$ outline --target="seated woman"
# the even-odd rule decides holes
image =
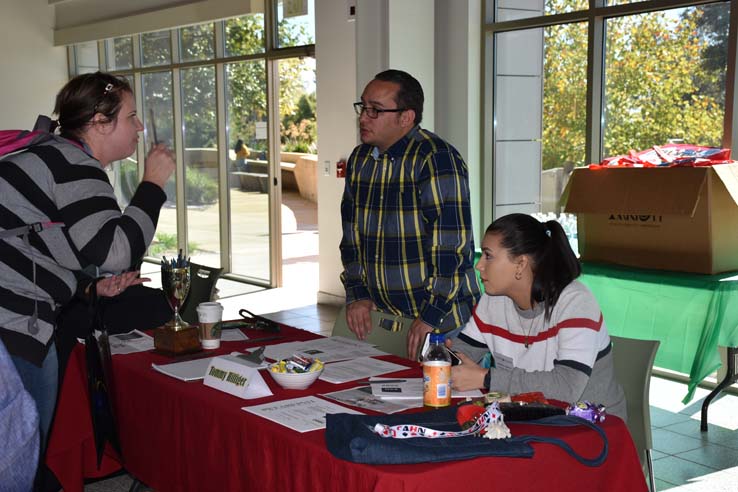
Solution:
[[[582,271],[579,262],[570,247],[562,227],[555,220],[542,223],[526,214],[512,214],[497,219],[488,228],[482,243],[482,255],[477,265],[486,294],[479,302],[472,317],[455,340],[447,343],[458,353],[463,363],[452,368],[453,388],[461,391],[479,388],[513,394],[528,392],[542,392],[546,397],[571,403],[583,400],[605,405],[608,413],[626,419],[626,403],[622,388],[615,380],[610,338],[599,306],[591,292],[576,279]],[[487,353],[491,354],[492,366],[489,370],[477,364]]]

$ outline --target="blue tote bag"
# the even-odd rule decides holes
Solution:
[[[413,424],[438,430],[453,431],[462,430],[456,419],[456,406],[422,413],[376,416],[344,414],[327,414],[326,419],[326,443],[329,450],[334,456],[352,462],[368,464],[406,464],[451,461],[487,456],[531,458],[534,453],[531,443],[536,442],[558,446],[579,462],[587,466],[599,466],[606,460],[608,449],[607,437],[598,426],[578,417],[559,415],[524,422],[527,424],[564,427],[585,426],[598,434],[602,441],[602,450],[595,458],[586,458],[580,455],[561,439],[534,435],[521,435],[506,439],[488,439],[475,436],[430,439],[420,438],[399,439],[382,437],[371,431],[376,423],[391,425]]]

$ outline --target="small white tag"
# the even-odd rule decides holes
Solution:
[[[511,357],[498,353],[492,353],[495,363],[495,368],[503,369],[508,370],[513,370],[515,366],[514,365],[514,361]]]
[[[273,394],[256,367],[251,366],[245,361],[231,355],[227,355],[213,358],[207,370],[204,380],[205,385],[225,392],[244,399],[251,399],[269,396]]]

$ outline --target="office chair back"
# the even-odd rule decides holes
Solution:
[[[643,340],[611,336],[616,379],[622,386],[626,397],[628,420],[627,424],[639,455],[640,461],[648,477],[651,490],[655,492],[655,482],[651,455],[652,441],[649,399],[651,373],[656,353],[660,342],[655,340]]]
[[[414,319],[377,311],[371,311],[372,329],[365,341],[376,345],[379,350],[402,357],[407,357],[407,334]],[[346,319],[346,307],[344,306],[340,311],[334,325],[332,335],[335,336],[343,336],[348,338],[355,339],[355,335],[350,331]],[[393,326],[399,327],[399,331],[390,331]]]
[[[216,284],[222,272],[222,268],[213,268],[190,262],[190,290],[180,310],[180,316],[189,323],[198,323],[198,319],[196,309],[200,303],[205,302],[212,301],[214,296]]]

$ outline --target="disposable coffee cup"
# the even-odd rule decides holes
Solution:
[[[198,305],[197,309],[199,324],[199,335],[202,347],[205,349],[215,349],[220,347],[221,325],[223,308],[221,304],[217,302],[205,302]]]

